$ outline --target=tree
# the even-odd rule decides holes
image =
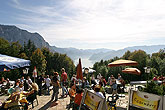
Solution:
[[[126,52],[125,53],[122,57],[124,59],[128,60],[131,55],[131,52],[129,50]]]
[[[160,66],[160,75],[163,75],[164,77],[165,73],[165,58],[161,61]]]
[[[17,57],[20,53],[20,51],[22,47],[19,43],[18,41],[16,42],[12,42],[9,50],[9,55],[12,56]]]
[[[137,61],[138,63],[138,67],[137,65],[138,69],[140,69],[140,70],[143,75],[144,71],[144,67],[146,67],[147,57],[147,55],[145,51],[141,50],[134,50],[136,51],[132,52],[131,56],[128,58],[131,60]],[[145,81],[145,77],[141,77],[144,78]]]
[[[35,45],[34,44],[31,40],[28,40],[28,41],[27,45],[25,42],[24,45],[24,49],[23,49],[29,59],[31,59],[29,58],[33,55],[32,54],[36,49]]]
[[[44,72],[45,72],[46,67],[46,63],[47,63],[45,59],[45,57],[40,49],[39,48],[37,49],[32,53],[31,60],[31,64],[34,69],[34,66],[36,66],[37,70],[40,74]]]
[[[8,55],[9,50],[10,46],[9,42],[6,40],[2,38],[0,38],[0,53],[3,54],[7,54]]]
[[[28,59],[28,58],[25,53],[21,53],[19,56],[19,57],[24,59]]]

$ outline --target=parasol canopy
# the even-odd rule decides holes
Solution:
[[[5,55],[0,54],[0,71],[8,71],[10,69],[14,69],[27,66],[30,66],[30,60],[27,60],[18,58]]]
[[[77,67],[77,74],[76,78],[79,79],[81,79],[82,81],[83,77],[82,69],[81,60],[79,57],[79,63]]]
[[[141,71],[139,69],[135,68],[127,68],[124,70],[122,70],[122,72],[130,74],[134,74],[139,75],[141,74]]]
[[[121,60],[117,60],[108,64],[109,67],[113,67],[122,66],[135,66],[139,64],[135,61],[127,60],[119,59]]]

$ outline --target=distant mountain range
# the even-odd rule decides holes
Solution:
[[[106,60],[110,59],[116,57],[114,56],[120,57],[124,55],[127,50],[128,52],[128,50],[132,52],[136,50],[140,50],[138,49],[143,50],[148,54],[151,54],[157,52],[161,49],[164,49],[165,47],[165,45],[152,45],[150,46],[137,46],[129,47],[122,49],[114,51],[116,50],[114,50],[106,52],[102,52],[95,54],[92,55],[89,59],[89,60],[96,61],[100,61],[101,59]]]
[[[15,26],[7,25],[0,25],[0,37],[1,37],[9,41],[9,42],[13,42],[20,41],[18,42],[22,45],[25,43],[23,42],[27,43],[29,39],[34,43],[37,48],[46,47],[50,49],[50,50],[54,52],[58,52],[63,54],[67,54],[71,59],[75,61],[76,60],[79,58],[83,58],[91,60],[93,62],[98,61],[102,60],[100,59],[106,60],[110,59],[116,56],[120,57],[128,50],[132,51],[140,49],[145,51],[149,54],[156,52],[157,52],[161,49],[165,48],[165,45],[159,45],[143,46],[139,46],[129,47],[122,49],[118,50],[104,49],[106,48],[96,49],[85,49],[67,48],[61,48],[54,46],[50,46],[48,42],[46,42],[42,36],[40,34],[36,33],[32,33],[25,30],[23,30]]]

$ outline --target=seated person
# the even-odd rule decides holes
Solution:
[[[82,88],[88,88],[89,87],[89,83],[87,79],[86,78],[85,76],[82,81]]]
[[[95,93],[99,96],[103,98],[105,98],[103,94],[102,93],[101,91],[100,93],[100,86],[98,85],[96,85],[94,89]]]
[[[5,83],[6,81],[4,77],[2,77],[0,83],[1,84]]]
[[[13,106],[21,104],[19,102],[20,97],[20,93],[18,88],[16,88],[7,100],[8,101],[3,104],[3,108],[7,108]]]
[[[113,76],[112,79],[112,86],[113,92],[112,90],[112,95],[117,94],[117,85],[116,80]]]
[[[104,83],[100,82],[99,81],[100,91],[103,95],[105,97],[106,97],[105,92],[105,87],[104,89],[103,84]]]
[[[11,85],[10,82],[9,78],[7,78],[7,81],[6,88],[9,89]]]
[[[75,96],[76,92],[76,88],[75,84],[72,84],[70,89],[69,90],[70,102],[74,101]]]
[[[76,95],[74,101],[74,110],[78,110],[81,103],[81,100],[83,96],[83,89],[77,86],[76,89]]]

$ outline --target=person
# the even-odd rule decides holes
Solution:
[[[6,83],[6,81],[4,77],[2,77],[0,83],[1,84]]]
[[[156,81],[158,81],[158,79],[157,75],[151,80]]]
[[[89,83],[87,79],[86,78],[85,76],[82,81],[82,88],[88,88],[89,87]]]
[[[25,80],[23,75],[20,80],[20,82],[24,84]]]
[[[64,96],[67,97],[68,93],[68,92],[66,88],[67,78],[67,73],[66,73],[64,68],[61,69],[62,72],[61,77],[61,81],[62,93],[61,97],[65,97]],[[64,92],[65,92],[65,93],[64,94]],[[65,96],[65,95],[66,95],[67,96]]]
[[[116,80],[113,76],[112,78],[112,87],[113,91],[112,92],[112,96],[116,94],[117,94],[117,85]]]
[[[109,85],[112,86],[112,77],[114,77],[112,74],[108,79]]]
[[[103,84],[100,80],[99,84],[100,88],[100,92],[102,93],[104,97],[106,97],[105,90],[104,86],[103,88]]]
[[[20,82],[20,79],[17,79],[14,87],[15,87],[19,86]]]
[[[50,88],[51,78],[50,80],[49,76],[48,74],[45,80],[47,90],[47,94],[50,95],[50,91],[49,86]]]
[[[34,108],[33,103],[34,99],[35,99],[38,92],[38,85],[36,83],[32,83],[31,86],[32,87],[30,91],[26,93],[22,93],[27,96],[26,100],[31,103],[32,103],[32,108]],[[27,106],[27,103],[26,104]]]
[[[20,97],[20,92],[19,88],[15,88],[13,92],[9,98],[7,99],[8,101],[3,104],[3,108],[6,109],[9,107],[17,105],[21,104],[20,103],[19,101]]]
[[[76,94],[74,100],[74,110],[79,110],[79,106],[80,106],[83,95],[83,89],[78,86],[76,86]]]
[[[96,85],[94,89],[95,93],[99,96],[103,98],[105,98],[103,94],[102,93],[101,91],[100,93],[100,86],[98,85]]]
[[[15,87],[16,90],[19,89],[19,93],[20,92],[24,91],[24,88],[23,83],[20,83],[19,85]]]
[[[72,84],[70,89],[69,90],[70,102],[71,104],[72,100],[73,102],[75,97],[76,91],[76,85],[74,84]]]
[[[95,78],[94,74],[91,76],[91,84],[97,85],[96,84]]]
[[[104,87],[108,84],[107,83],[104,76],[102,76],[101,81]]]
[[[45,79],[41,76],[43,75],[39,75],[37,81],[38,87],[39,85],[39,94],[38,92],[39,96],[41,96],[42,92],[42,84],[44,80]]]
[[[163,81],[164,79],[162,74],[159,78],[160,81]]]
[[[58,81],[60,81],[59,77],[58,72],[54,72],[54,75],[52,79],[53,91],[53,92],[51,100],[52,102],[54,99],[55,96],[55,101],[58,101],[58,96],[59,92],[60,82]]]
[[[7,81],[6,88],[9,89],[11,85],[9,78],[7,78],[6,81]]]
[[[102,76],[100,72],[97,76],[97,79],[101,80]]]
[[[71,79],[71,83],[77,84],[76,83],[76,79],[77,81],[76,76],[74,73]]]
[[[125,83],[124,79],[122,78],[120,74],[118,74],[118,80],[121,84],[122,88],[122,92],[124,93]]]
[[[32,81],[30,77],[31,76],[28,76],[26,82],[28,86],[28,91],[30,89],[33,82]]]

